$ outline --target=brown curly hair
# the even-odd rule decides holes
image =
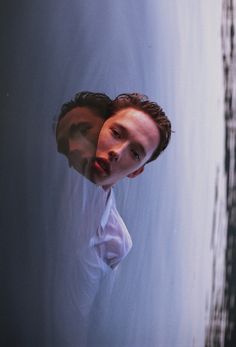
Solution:
[[[155,122],[160,133],[160,142],[158,146],[153,153],[151,157],[147,162],[147,163],[152,161],[156,159],[165,149],[168,145],[170,141],[171,135],[171,123],[162,108],[156,103],[149,100],[147,96],[142,94],[136,93],[124,93],[119,95],[113,100],[112,105],[112,116],[118,111],[122,109],[131,107],[142,111],[151,117]]]

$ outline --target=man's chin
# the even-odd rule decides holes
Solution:
[[[89,176],[90,181],[97,185],[97,186],[101,186],[104,190],[107,190],[111,188],[111,187],[115,184],[110,181],[112,181],[111,178],[112,178],[110,173],[106,173],[103,169],[96,165],[96,161],[92,160],[91,162],[90,171],[90,178]]]
[[[90,173],[90,177],[89,179],[95,184],[104,188],[105,187],[110,187],[112,186],[105,177],[102,177],[98,175],[94,172],[91,171]]]
[[[114,184],[105,183],[100,181],[93,178],[94,179],[90,179],[91,182],[95,184],[95,185],[100,187],[105,191],[109,190],[113,185]]]

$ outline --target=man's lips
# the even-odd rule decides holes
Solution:
[[[100,172],[106,174],[106,175],[110,175],[111,169],[110,164],[108,160],[104,158],[101,158],[97,157],[96,159],[95,157],[94,164],[94,168]]]

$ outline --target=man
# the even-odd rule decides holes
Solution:
[[[99,135],[95,159],[92,166],[92,179],[96,184],[101,185],[104,189],[108,189],[124,177],[133,178],[142,173],[146,164],[151,161],[157,158],[162,151],[166,148],[170,140],[171,132],[171,124],[164,112],[156,103],[152,102],[144,95],[133,93],[131,94],[120,94],[113,102],[111,115],[105,122],[102,127]]]
[[[69,167],[73,166],[73,168],[86,177],[90,179],[90,167],[91,161],[94,157],[96,150],[97,143],[99,132],[104,122],[108,117],[110,113],[111,100],[107,95],[100,93],[85,92],[84,91],[76,94],[73,100],[63,104],[58,120],[56,131],[56,136],[58,152],[63,154],[68,157]]]
[[[111,268],[115,268],[128,253],[132,246],[132,241],[127,229],[116,208],[114,196],[111,187],[125,176],[133,178],[142,173],[146,164],[157,158],[162,151],[167,147],[171,134],[171,124],[164,112],[156,103],[149,101],[147,97],[136,93],[119,95],[111,104],[110,99],[105,94],[82,92],[76,96],[75,100],[63,105],[57,129],[58,150],[67,156],[71,165],[79,172],[84,175],[97,185],[101,186],[107,195],[103,213],[99,227],[90,241],[90,246],[94,248],[102,261]]]
[[[130,94],[122,94],[115,98],[112,104],[112,111],[110,117],[104,122],[99,135],[96,153],[91,169],[91,177],[92,181],[103,188],[108,194],[107,206],[103,216],[107,216],[107,225],[109,225],[109,234],[106,242],[106,229],[99,233],[104,237],[96,244],[103,247],[103,260],[112,267],[116,267],[121,260],[127,255],[132,246],[132,242],[128,232],[116,209],[113,193],[111,187],[121,179],[125,177],[133,178],[142,173],[146,164],[151,161],[157,158],[160,154],[167,146],[170,140],[171,132],[171,124],[164,112],[159,105],[151,101],[144,95],[134,93]],[[113,249],[114,259],[107,257],[110,249]]]

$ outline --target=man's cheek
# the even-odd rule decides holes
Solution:
[[[102,140],[99,145],[99,147],[101,150],[105,150],[109,148],[111,144],[111,142],[108,136],[104,136]]]

